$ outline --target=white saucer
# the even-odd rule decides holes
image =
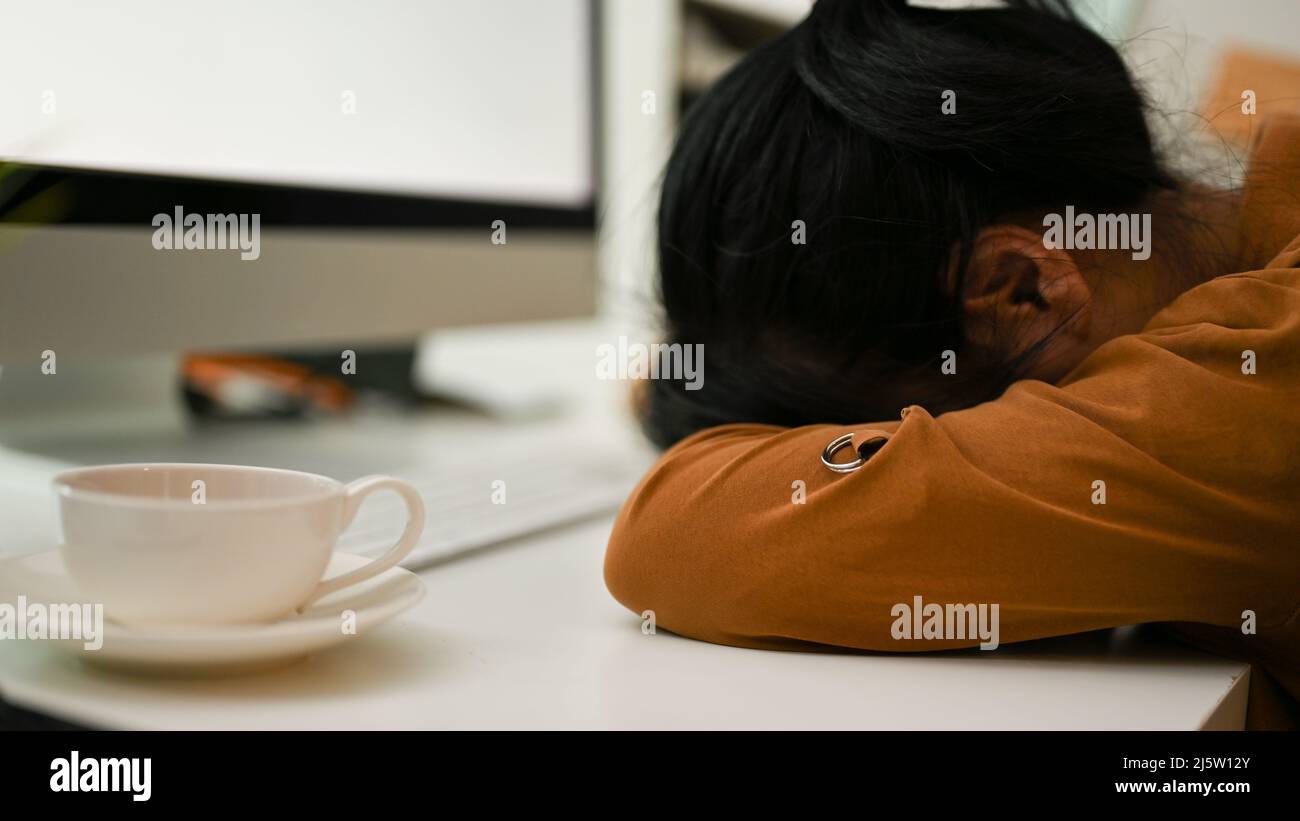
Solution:
[[[102,648],[87,651],[82,640],[48,640],[39,643],[53,645],[94,665],[136,672],[173,675],[204,675],[248,672],[286,664],[334,645],[356,640],[421,600],[425,589],[419,576],[397,566],[367,580],[318,600],[302,612],[265,624],[161,627],[127,627],[105,618]],[[56,548],[0,561],[0,602],[14,603],[20,593],[29,602],[81,602],[75,583],[67,574],[60,549]],[[372,561],[367,557],[335,552],[324,576],[337,576]],[[349,610],[355,612],[355,633],[344,632],[343,613]]]

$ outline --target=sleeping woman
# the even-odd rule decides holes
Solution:
[[[635,612],[653,610],[658,627],[705,641],[777,650],[830,646],[881,651],[940,650],[989,644],[978,635],[900,618],[913,604],[997,606],[1000,644],[1132,624],[1155,623],[1200,647],[1252,663],[1248,727],[1300,726],[1300,121],[1260,120],[1242,188],[1222,191],[1177,178],[1154,150],[1142,97],[1115,49],[1064,10],[1024,1],[989,10],[940,11],[880,0],[818,0],[806,21],[746,57],[690,110],[666,170],[659,214],[659,274],[667,341],[702,345],[707,367],[702,385],[660,378],[646,383],[640,407],[645,430],[666,452],[628,500],[611,537],[604,572],[611,594]]]

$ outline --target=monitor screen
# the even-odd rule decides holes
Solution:
[[[563,207],[580,207],[593,201],[593,24],[590,0],[369,0],[363,3],[338,0],[227,0],[218,5],[162,0],[127,0],[109,5],[86,0],[0,0],[0,16],[7,32],[0,62],[0,158],[51,166]]]

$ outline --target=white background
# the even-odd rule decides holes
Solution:
[[[367,2],[223,0],[218,4],[171,0],[126,0],[109,4],[69,0],[3,0],[0,4],[4,35],[0,64],[0,157],[62,165],[564,205],[582,205],[592,198],[591,43],[587,0],[371,0]],[[356,115],[342,113],[343,91],[356,94]],[[54,92],[55,113],[44,112],[45,92]]]

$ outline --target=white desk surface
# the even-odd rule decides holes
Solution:
[[[415,608],[369,636],[277,671],[218,680],[156,680],[97,672],[39,642],[0,642],[0,692],[14,703],[96,726],[171,729],[475,728],[987,728],[992,729],[1109,728],[1192,729],[1206,724],[1241,727],[1244,716],[1246,666],[1161,642],[1101,633],[984,653],[892,656],[770,652],[715,646],[664,633],[642,634],[638,617],[617,605],[604,589],[601,572],[604,543],[612,520],[604,518],[424,571],[428,594]]]
[[[882,655],[758,651],[710,645],[667,634],[643,635],[639,618],[613,601],[602,583],[602,560],[612,516],[547,533],[421,572],[429,593],[416,607],[369,635],[280,670],[215,680],[142,678],[95,671],[37,641],[0,641],[0,694],[13,703],[75,721],[108,728],[209,729],[449,728],[574,728],[1149,729],[1240,728],[1243,722],[1249,667],[1129,630],[1095,633],[979,653]],[[299,457],[284,456],[284,466],[332,472],[344,480],[380,468],[391,452],[409,455],[423,448],[477,448],[494,428],[489,424],[443,420],[352,424],[301,433]],[[22,553],[48,546],[58,537],[48,479],[59,462],[0,447],[0,553]],[[250,432],[234,443],[182,444],[195,461],[267,460],[265,444]],[[153,448],[139,459],[178,456]],[[270,436],[288,437],[280,426]]]

